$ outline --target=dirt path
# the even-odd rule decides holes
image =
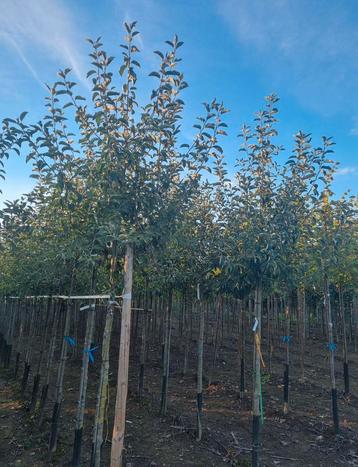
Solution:
[[[195,441],[195,345],[193,341],[188,375],[182,379],[181,372],[182,358],[178,347],[173,346],[172,353],[169,408],[167,417],[158,416],[161,373],[159,350],[155,347],[151,347],[148,357],[144,400],[140,403],[136,393],[138,369],[137,361],[132,354],[127,420],[126,447],[126,465],[131,467],[168,466],[193,466],[197,467],[233,465],[237,467],[250,465],[250,398],[248,389],[245,402],[240,402],[237,397],[238,385],[237,355],[234,341],[219,350],[217,369],[214,376],[214,383],[205,390],[204,435],[201,444]],[[306,367],[306,378],[303,382],[298,379],[298,355],[292,352],[291,409],[287,416],[282,416],[282,371],[283,351],[279,348],[275,350],[272,375],[265,374],[263,378],[263,393],[265,412],[263,439],[262,466],[307,467],[358,466],[358,355],[351,355],[352,395],[349,399],[343,397],[341,363],[337,361],[337,374],[341,428],[340,436],[333,436],[330,407],[329,375],[326,364],[324,345],[313,342],[307,346]],[[11,377],[11,373],[0,370],[0,466],[66,466],[71,457],[73,437],[73,423],[78,387],[78,361],[74,358],[69,360],[66,372],[65,402],[58,451],[51,461],[46,450],[51,406],[50,402],[43,432],[36,427],[37,417],[30,417],[18,395],[18,385]],[[83,466],[89,465],[92,424],[99,367],[97,362],[91,369],[87,417],[85,423]],[[113,407],[115,396],[113,385],[116,376],[114,370],[111,375],[110,407]],[[107,467],[110,445],[108,441],[104,445],[103,465]],[[106,439],[110,439],[111,426],[109,422]],[[248,371],[247,384],[250,390],[251,376]],[[113,418],[112,408],[107,416],[110,422]],[[211,346],[206,346],[206,355],[210,355]],[[25,399],[29,399],[31,383]],[[248,367],[252,357],[248,354]]]
[[[41,434],[34,434],[31,429],[31,419],[28,417],[21,401],[15,397],[17,390],[16,386],[12,383],[8,381],[9,375],[2,370],[0,378],[0,467],[11,466],[45,466],[46,464],[38,460],[42,457]]]

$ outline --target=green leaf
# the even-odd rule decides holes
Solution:
[[[158,50],[154,51],[154,53],[158,55],[161,59],[164,59],[164,57],[163,53]]]

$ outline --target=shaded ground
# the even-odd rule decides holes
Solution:
[[[151,345],[148,355],[148,365],[146,369],[145,394],[142,402],[138,402],[137,391],[138,357],[132,352],[126,440],[126,465],[132,467],[157,466],[250,466],[250,390],[246,391],[244,402],[237,400],[239,375],[235,340],[225,340],[227,345],[219,349],[217,365],[212,384],[205,390],[204,433],[202,442],[198,443],[195,438],[195,372],[196,364],[195,341],[192,342],[188,372],[184,379],[181,374],[182,362],[182,351],[174,345],[172,351],[168,414],[165,418],[158,415],[161,374],[159,348]],[[263,373],[263,392],[265,415],[263,430],[262,464],[269,466],[358,466],[358,354],[350,354],[350,366],[352,395],[346,399],[342,393],[343,377],[339,357],[337,363],[337,374],[341,428],[340,435],[334,436],[332,428],[328,365],[325,345],[319,340],[311,340],[306,346],[306,380],[299,381],[298,358],[293,344],[291,376],[291,409],[287,416],[282,415],[282,364],[284,353],[280,345],[275,349],[271,375]],[[36,415],[30,415],[26,410],[27,402],[19,399],[18,383],[12,379],[12,370],[0,370],[0,466],[37,466],[68,465],[72,452],[74,419],[78,389],[79,357],[74,356],[69,359],[66,371],[66,384],[64,411],[62,415],[60,437],[57,451],[53,459],[49,458],[46,447],[48,439],[49,421],[52,403],[48,405],[48,416],[42,431],[39,430]],[[83,465],[89,465],[91,430],[95,404],[99,368],[98,361],[90,369],[88,409],[85,422],[85,445],[83,451]],[[113,420],[115,370],[112,371],[108,421]],[[111,429],[109,424],[103,455],[103,465],[109,465],[108,459],[110,447]],[[247,371],[247,387],[251,389],[251,374]],[[247,368],[251,365],[252,355],[247,351]],[[212,346],[207,345],[205,349],[206,355],[212,355]],[[27,401],[32,385],[32,379],[28,386]]]

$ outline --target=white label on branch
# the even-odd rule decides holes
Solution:
[[[94,309],[95,307],[95,305],[93,304],[89,305],[87,305],[80,307],[80,311],[82,311],[88,309]]]
[[[257,318],[255,316],[255,321],[252,329],[254,333],[255,332],[256,332],[259,322]]]

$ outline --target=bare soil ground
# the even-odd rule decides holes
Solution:
[[[247,345],[247,389],[244,402],[238,399],[239,377],[237,358],[237,343],[232,339],[219,349],[216,369],[211,386],[206,385],[203,422],[204,426],[203,440],[199,443],[195,440],[196,360],[196,343],[192,342],[187,375],[182,377],[182,348],[178,346],[179,340],[175,339],[172,347],[168,413],[166,417],[159,416],[161,377],[160,352],[158,344],[152,343],[149,348],[145,378],[145,394],[142,401],[138,400],[137,390],[138,372],[138,356],[132,351],[125,445],[125,463],[128,467],[161,466],[250,466],[251,424],[251,354]],[[282,414],[282,382],[284,351],[280,343],[274,350],[271,374],[264,370],[263,380],[264,418],[261,461],[263,466],[358,466],[358,355],[350,351],[351,396],[343,397],[342,362],[337,354],[337,375],[341,431],[337,437],[332,430],[329,376],[326,345],[320,339],[312,339],[307,343],[305,358],[305,380],[299,380],[299,358],[293,341],[292,354],[289,415]],[[25,466],[44,467],[69,465],[72,453],[74,421],[79,383],[79,355],[73,355],[67,362],[65,381],[65,399],[61,421],[61,428],[57,453],[50,459],[47,449],[52,401],[48,405],[47,418],[43,427],[39,429],[36,414],[29,414],[26,410],[33,380],[29,381],[26,400],[19,398],[19,382],[13,379],[13,370],[0,369],[0,466]],[[83,449],[83,465],[89,465],[91,442],[91,425],[94,417],[99,366],[98,357],[90,369],[89,393],[85,423],[85,443]],[[103,451],[103,465],[108,467],[115,392],[115,368],[111,374],[107,431]],[[207,371],[212,358],[212,345],[205,345]],[[117,358],[115,351],[112,357],[115,367]]]

